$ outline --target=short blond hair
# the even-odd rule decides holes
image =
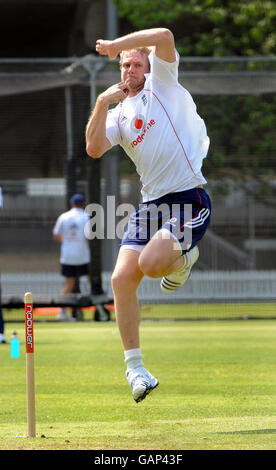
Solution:
[[[135,48],[127,50],[123,50],[120,54],[120,61],[119,59],[120,68],[122,67],[122,63],[123,57],[126,53],[133,52],[139,52],[139,53],[147,56],[148,57],[151,51],[151,49],[147,47],[139,47]]]

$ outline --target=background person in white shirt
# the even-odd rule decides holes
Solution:
[[[61,273],[65,278],[65,283],[62,292],[64,295],[72,292],[77,278],[89,275],[90,251],[88,243],[84,233],[84,227],[90,217],[84,213],[84,197],[80,194],[76,194],[71,197],[70,202],[71,209],[68,211],[61,214],[57,220],[53,230],[53,236],[54,240],[61,243],[61,253],[60,257],[61,269]],[[58,317],[61,320],[67,320],[68,318],[65,309],[62,309]]]
[[[100,55],[107,55],[112,61],[120,52],[121,82],[112,86],[98,96],[97,101],[86,128],[86,148],[89,156],[99,158],[114,145],[120,145],[135,164],[141,180],[143,203],[135,213],[131,215],[118,257],[112,278],[116,318],[122,339],[127,367],[126,375],[136,402],[143,400],[149,392],[158,385],[158,380],[143,367],[139,336],[140,311],[136,291],[144,275],[156,278],[161,277],[161,288],[165,293],[173,292],[187,281],[192,267],[199,255],[197,244],[204,235],[210,220],[211,206],[209,197],[203,188],[206,181],[201,172],[202,162],[208,153],[209,142],[204,121],[199,116],[190,93],[178,83],[178,73],[179,56],[175,48],[174,37],[171,31],[165,28],[157,28],[136,32],[112,41],[98,40],[95,48]],[[162,204],[169,208],[166,219],[160,221],[158,210]],[[157,230],[152,234],[148,229],[148,221],[158,222]],[[184,205],[192,207],[190,221],[185,218]],[[190,240],[183,238],[183,229],[186,225],[191,234]],[[148,216],[149,205],[156,207]],[[108,109],[112,104],[117,104],[116,108]],[[180,210],[173,213],[176,206]]]

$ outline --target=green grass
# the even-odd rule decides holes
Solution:
[[[5,334],[9,337],[15,328],[21,338],[21,358],[15,359],[9,358],[9,345],[0,345],[1,362],[0,449],[45,449],[49,450],[92,449],[222,450],[260,450],[275,449],[276,419],[276,376],[275,372],[276,352],[275,338],[276,322],[271,320],[233,321],[219,322],[141,322],[141,339],[145,365],[160,381],[159,387],[141,403],[134,403],[126,378],[120,337],[115,323],[35,323],[35,362],[36,418],[37,438],[27,438],[26,397],[24,338],[24,327],[22,323],[6,324]]]
[[[223,319],[246,318],[272,318],[276,319],[276,307],[275,303],[218,303],[214,304],[184,304],[179,305],[175,304],[161,305],[148,305],[142,306],[142,318],[189,319]]]

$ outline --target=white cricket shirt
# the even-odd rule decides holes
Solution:
[[[152,51],[149,56],[151,71],[145,75],[146,80],[142,91],[134,97],[128,97],[114,108],[108,111],[106,123],[106,136],[112,146],[119,144],[134,162],[142,184],[141,192],[144,202],[158,198],[166,194],[190,189],[207,182],[201,173],[202,161],[206,156],[209,146],[209,142],[204,121],[197,113],[196,106],[189,92],[178,83],[178,73],[179,55],[176,50],[176,62],[170,63],[158,58]]]
[[[75,265],[80,265],[89,263],[90,259],[90,252],[88,243],[84,233],[84,226],[90,218],[81,208],[72,208],[72,209],[60,215],[57,220],[53,230],[53,234],[63,236],[63,240],[61,244],[61,252],[60,261],[62,264]]]

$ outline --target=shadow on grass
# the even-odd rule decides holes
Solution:
[[[276,429],[260,429],[256,430],[252,430],[236,431],[223,432],[215,433],[213,434],[227,435],[244,434],[248,435],[259,434],[276,434]]]

